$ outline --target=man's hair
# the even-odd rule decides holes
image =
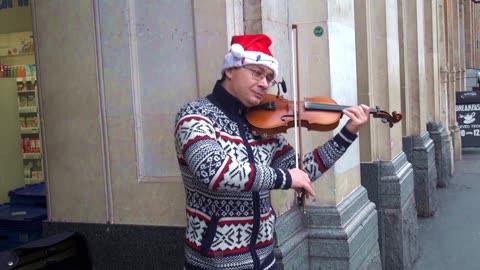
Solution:
[[[226,72],[222,72],[222,75],[220,81],[221,82],[225,81],[227,77],[225,73]]]

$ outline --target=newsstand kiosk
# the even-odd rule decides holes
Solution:
[[[462,144],[462,148],[469,147],[480,147],[480,91],[462,91],[460,92],[456,92],[456,117],[461,136]]]

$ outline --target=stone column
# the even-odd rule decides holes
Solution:
[[[448,100],[449,114],[448,125],[452,139],[454,160],[461,160],[461,141],[460,130],[456,122],[456,97],[455,92],[457,91],[456,74],[455,57],[456,51],[455,42],[458,32],[455,31],[457,23],[455,21],[454,13],[456,13],[457,5],[456,6],[457,0],[445,0],[444,7],[446,35],[448,78]]]
[[[458,86],[458,91],[467,91],[466,86],[465,69],[466,71],[465,62],[465,17],[464,0],[458,0],[458,6],[457,10],[458,14],[458,46],[457,50],[458,64],[458,72],[457,76]]]
[[[374,204],[369,200],[366,190],[361,185],[360,177],[359,144],[357,140],[337,163],[314,184],[317,195],[316,200],[307,201],[306,214],[299,213],[297,207],[289,205],[290,209],[285,212],[287,203],[275,196],[274,200],[284,214],[280,217],[277,227],[277,256],[280,269],[381,269],[378,242],[378,219]],[[340,104],[357,104],[354,5],[354,0],[338,1],[333,0],[321,1],[314,0],[300,1],[288,1],[288,5],[279,5],[277,0],[262,0],[262,23],[263,31],[277,35],[287,35],[282,41],[290,46],[292,41],[298,53],[298,57],[290,72],[298,70],[298,76],[300,99],[312,96],[330,96]],[[309,151],[329,139],[343,127],[347,119],[342,119],[338,129],[328,132],[312,132],[302,131],[302,146],[305,151]],[[279,21],[283,22],[282,14],[288,14],[288,27],[282,26]],[[305,221],[303,231],[298,231],[299,225],[298,220],[303,217]],[[292,25],[297,25],[293,40],[291,38]],[[291,89],[286,95],[289,99],[294,96]],[[288,74],[288,70],[282,70],[282,75]],[[290,49],[287,55],[291,59]],[[292,81],[288,84],[292,90]],[[290,139],[293,131],[288,134]],[[285,6],[289,9],[286,13]]]
[[[474,49],[475,47],[474,54],[474,67],[476,68],[480,68],[480,34],[478,31],[474,31],[473,35]],[[473,25],[474,29],[480,29],[480,4],[474,4],[472,10],[473,8],[473,18],[474,22]]]
[[[425,86],[425,49],[424,42],[425,38],[424,15],[424,2],[420,1],[398,0],[399,12],[400,55],[401,77],[401,91],[404,104],[404,112],[408,117],[405,118],[404,127],[403,149],[407,156],[408,161],[412,163],[415,173],[415,198],[418,215],[425,217],[433,215],[436,203],[435,196],[435,192],[437,180],[434,145],[426,130],[427,126],[428,98]]]
[[[480,68],[480,48],[479,50],[480,44],[480,34],[479,32],[475,30],[473,33],[474,51],[473,55],[474,59],[473,60],[475,69],[476,68]],[[475,29],[480,29],[480,6],[479,4],[475,4],[472,8],[473,18],[473,28]]]
[[[424,40],[423,44],[418,44],[424,46],[425,80],[425,91],[428,97],[427,102],[427,122],[433,122],[440,119],[440,95],[438,91],[438,46],[437,42],[438,36],[436,24],[436,9],[435,1],[424,1],[423,15],[424,35]]]
[[[469,22],[470,32],[470,40],[471,44],[470,47],[471,51],[470,53],[471,61],[470,63],[472,68],[476,68],[476,58],[477,41],[476,43],[478,33],[477,33],[476,29],[478,29],[477,27],[476,6],[479,5],[472,2],[470,2],[468,6],[469,8],[470,24]],[[466,64],[468,65],[468,61]]]
[[[292,98],[292,83],[291,50],[290,35],[291,24],[287,17],[290,11],[286,12],[289,8],[289,0],[243,0],[242,8],[244,12],[244,33],[249,34],[266,33],[272,38],[273,43],[270,48],[275,57],[280,62],[279,75],[278,81],[284,79],[287,84],[288,91],[286,94],[288,98]],[[272,203],[278,216],[276,223],[275,230],[276,246],[275,251],[278,269],[309,269],[309,237],[308,230],[305,224],[305,215],[298,208],[295,203],[295,193],[291,191],[276,190],[272,192]],[[291,131],[287,136],[293,145],[294,139]],[[275,88],[271,93],[276,93]],[[299,6],[305,8],[305,4]]]
[[[440,44],[439,38],[444,39],[442,31],[437,24],[438,20],[437,15],[437,1],[425,1],[424,10],[425,40],[425,62],[426,88],[427,96],[431,97],[428,102],[428,110],[429,114],[427,128],[431,138],[434,142],[435,148],[435,163],[437,170],[438,187],[445,187],[449,181],[450,177],[450,166],[449,135],[442,122],[442,110],[446,110],[441,102],[443,95],[439,75],[439,64],[440,56],[443,52],[444,47]]]
[[[284,79],[287,82],[289,90],[287,94],[291,98],[292,90],[292,82],[291,77],[292,73],[291,60],[291,43],[289,42],[290,38],[289,12],[285,11],[291,9],[291,1],[287,0],[279,0],[275,1],[267,0],[243,0],[244,20],[244,32],[248,34],[265,33],[269,35],[273,41],[271,48],[272,52],[280,63],[279,76],[278,80]],[[273,89],[271,93],[276,93],[277,89]],[[297,6],[305,6],[305,4],[299,5]]]
[[[472,3],[474,2],[469,1],[467,5],[469,11],[468,13],[470,18],[470,22],[467,27],[470,27],[469,35],[470,33],[470,62],[466,61],[467,67],[469,63],[470,64],[472,68],[477,68],[476,61],[477,57],[476,53],[477,49],[477,36],[478,34],[476,30],[477,29],[477,16],[476,9],[478,4]]]
[[[460,78],[461,69],[460,56],[460,46],[461,48],[460,39],[460,0],[449,0],[453,2],[452,3],[452,22],[451,20],[452,28],[452,47],[453,51],[452,56],[452,64],[455,69],[454,70],[453,78],[455,82],[455,92],[459,91],[463,91]]]
[[[367,189],[370,200],[375,203],[379,216],[379,243],[383,269],[410,269],[418,255],[417,234],[417,214],[415,206],[413,168],[402,149],[402,132],[400,123],[391,128],[379,121],[373,120],[368,127],[360,132],[361,158],[361,184]],[[357,82],[359,101],[372,107],[379,106],[384,110],[389,112],[401,109],[400,80],[399,39],[398,30],[398,8],[396,0],[378,1],[355,1],[357,73]]]
[[[459,34],[458,55],[459,73],[457,79],[459,82],[459,91],[467,91],[466,84],[466,76],[465,53],[465,15],[464,0],[459,0],[458,5],[458,30]]]
[[[471,15],[472,21],[471,25],[472,31],[472,67],[476,68],[480,66],[478,62],[479,59],[478,54],[478,43],[479,35],[478,31],[476,31],[480,25],[479,11],[480,7],[479,4],[477,4],[471,3]]]
[[[438,121],[428,122],[427,129],[429,132],[430,138],[434,141],[435,151],[435,163],[437,170],[437,179],[438,177],[437,186],[440,187],[446,187],[449,185],[451,177],[451,160],[450,143],[448,130],[443,126],[442,122]]]
[[[437,31],[438,57],[439,69],[438,67],[439,79],[439,87],[440,103],[439,107],[441,108],[440,115],[440,123],[437,125],[443,127],[446,132],[445,141],[447,152],[445,157],[448,161],[449,166],[448,176],[452,176],[454,171],[453,141],[449,131],[449,115],[451,114],[449,105],[448,84],[448,78],[447,51],[445,17],[445,0],[434,0],[434,7],[432,12],[436,13],[437,21],[436,19]],[[439,178],[439,183],[441,183],[443,179]]]
[[[471,3],[471,16],[472,20],[471,24],[472,32],[472,61],[472,66],[476,68],[480,66],[478,62],[479,60],[478,53],[479,49],[479,45],[477,42],[480,36],[479,35],[478,31],[476,31],[480,25],[479,10],[480,12],[480,4],[477,4]]]
[[[197,74],[196,75],[199,96],[204,96],[210,93],[212,86],[221,76],[219,67],[222,63],[223,57],[229,48],[231,37],[237,35],[244,33],[243,12],[241,0],[215,0],[205,3],[196,1],[192,1],[193,15],[192,21],[195,26],[195,33],[194,37],[196,56],[195,62]],[[212,12],[218,15],[214,17],[211,16]],[[213,61],[211,59],[221,59]]]
[[[475,67],[480,67],[480,33],[477,32],[479,31],[475,31]],[[475,29],[480,29],[480,5],[475,5]]]
[[[474,15],[473,9],[474,3],[471,1],[465,1],[463,5],[464,5],[464,17],[465,21],[464,26],[464,35],[465,45],[464,43],[465,51],[465,64],[466,68],[474,68],[474,63],[473,59],[475,47],[474,37],[474,33],[475,29],[473,23],[473,13]]]

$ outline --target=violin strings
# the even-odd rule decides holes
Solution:
[[[310,102],[305,102],[304,105],[305,109],[319,110],[336,111],[341,111],[351,106],[335,105],[329,104],[325,104]]]

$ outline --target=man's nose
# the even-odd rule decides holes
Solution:
[[[264,76],[259,82],[261,85],[262,86],[267,89],[269,88],[269,83],[266,77]]]

